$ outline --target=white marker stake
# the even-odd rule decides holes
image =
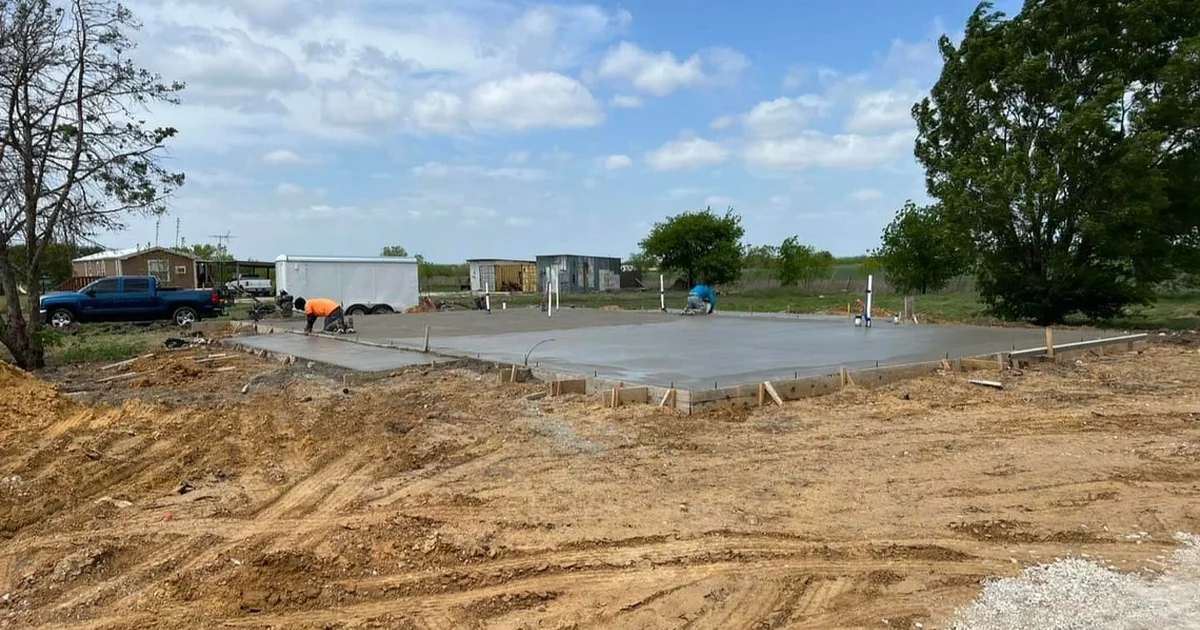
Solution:
[[[490,282],[485,283],[485,308],[488,313],[492,312],[491,311],[490,302]]]
[[[864,320],[865,326],[870,327],[872,318],[872,301],[873,279],[873,275],[869,275],[866,292],[866,304]]]
[[[666,312],[665,303],[665,291],[664,276],[660,273],[660,307],[661,311]]]
[[[551,282],[551,269],[547,267],[546,274],[546,289],[547,307],[548,317],[553,317],[553,298]]]
[[[556,268],[554,271],[554,289],[555,307],[561,311],[561,307],[559,275],[559,269]]]

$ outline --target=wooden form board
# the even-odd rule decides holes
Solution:
[[[612,408],[618,407],[629,404],[649,404],[649,387],[618,387],[603,393],[603,402],[605,407]]]
[[[574,394],[587,394],[587,379],[564,379],[560,380],[551,381],[549,388],[549,395],[553,397]]]

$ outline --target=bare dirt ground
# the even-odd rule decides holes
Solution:
[[[47,373],[56,386],[0,365],[0,628],[395,628],[879,628],[936,627],[979,595],[983,580],[1070,555],[1100,559],[1128,571],[1151,571],[1176,547],[1175,532],[1200,532],[1200,351],[1186,345],[1156,345],[1141,355],[1108,356],[1003,375],[1004,391],[969,385],[966,374],[946,374],[872,391],[859,390],[763,410],[688,417],[646,406],[604,410],[590,397],[525,400],[537,385],[506,385],[470,372],[410,372],[344,392],[339,375],[240,355],[203,363],[194,361],[220,349],[189,350],[142,360],[130,368],[140,376],[101,384],[94,366]]]

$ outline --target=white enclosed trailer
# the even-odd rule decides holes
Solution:
[[[419,303],[418,264],[415,259],[388,257],[338,257],[281,255],[275,260],[277,289],[296,297],[332,299],[339,302],[348,316],[401,312]]]

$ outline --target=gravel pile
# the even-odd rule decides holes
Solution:
[[[1027,569],[1020,576],[987,582],[978,600],[960,611],[949,627],[956,630],[1119,630],[1200,629],[1200,536],[1180,534],[1176,536],[1184,545],[1172,555],[1165,571],[1157,575],[1124,574],[1090,560],[1073,558]]]

